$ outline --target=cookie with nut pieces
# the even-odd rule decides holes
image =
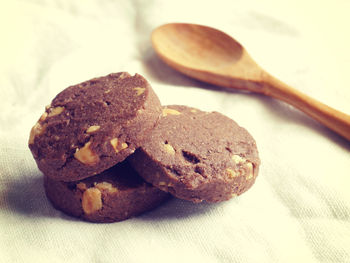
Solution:
[[[160,101],[147,81],[141,76],[137,74],[133,76],[125,72],[121,72],[90,80],[67,88],[57,95],[31,130],[29,141],[29,147],[39,168],[45,176],[55,180],[66,181],[77,181],[98,174],[105,170],[122,161],[135,151],[142,143],[154,126],[160,115],[161,111]]]
[[[128,158],[135,169],[145,180],[162,190],[170,193],[179,198],[196,202],[206,201],[211,202],[217,202],[227,200],[244,192],[252,186],[258,174],[260,161],[255,140],[248,132],[231,119],[217,112],[204,112],[190,107],[174,105],[163,107],[162,116],[149,138],[133,155]]]
[[[156,207],[168,199],[171,195],[147,183],[131,168],[127,161],[124,161],[98,175],[74,182],[65,182],[53,180],[45,175],[44,180],[44,184],[46,195],[56,209],[60,210],[67,214],[87,221],[103,223],[121,221],[140,214]]]

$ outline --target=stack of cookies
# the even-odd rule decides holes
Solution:
[[[227,200],[244,192],[252,186],[258,173],[260,161],[255,141],[247,131],[231,119],[217,112],[205,112],[186,106],[161,106],[159,99],[147,81],[138,74],[132,76],[125,71],[90,80],[67,88],[57,95],[31,130],[29,141],[29,147],[39,168],[44,175],[44,185],[47,196],[55,208],[75,217],[94,222],[112,222],[124,220],[156,207],[172,196],[194,202],[218,202]]]

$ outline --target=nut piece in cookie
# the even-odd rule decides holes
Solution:
[[[41,135],[45,132],[46,126],[47,125],[41,125],[40,122],[37,122],[33,127],[31,130],[28,144],[30,145],[34,144],[34,141],[37,136]]]
[[[93,125],[89,127],[86,131],[86,133],[90,133],[88,134],[93,133],[97,131],[100,130],[100,126],[98,125]]]
[[[164,117],[168,115],[178,115],[182,114],[178,111],[174,109],[168,108],[164,107],[166,108],[163,108],[162,112],[162,116],[164,116]]]
[[[124,142],[120,142],[118,138],[114,138],[110,140],[110,144],[111,144],[115,152],[117,153],[122,150],[126,149],[128,146],[128,144]]]
[[[102,204],[101,191],[97,188],[93,187],[85,190],[82,196],[82,206],[84,213],[88,215],[94,213],[102,208]]]
[[[90,145],[91,147],[91,141],[89,141],[80,149],[77,148],[75,154],[74,152],[74,157],[82,163],[88,165],[94,165],[98,163],[99,161],[99,156],[91,150]]]

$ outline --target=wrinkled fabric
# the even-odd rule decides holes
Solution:
[[[251,56],[266,70],[291,86],[331,106],[350,114],[350,81],[347,74],[350,66],[349,1],[272,1],[244,0],[186,1],[139,0],[129,1],[13,0],[1,4],[0,13],[0,157],[0,262],[234,262],[350,262],[350,143],[287,104],[261,95],[223,89],[188,78],[165,65],[155,54],[150,43],[150,33],[156,27],[167,22],[187,22],[203,24],[218,28],[233,36],[245,46]],[[130,220],[109,224],[93,224],[74,219],[54,209],[45,197],[42,177],[27,146],[30,130],[55,95],[68,86],[96,77],[119,71],[139,73],[149,80],[163,104],[182,104],[209,111],[218,111],[232,118],[249,131],[256,139],[262,163],[256,183],[248,192],[229,201],[217,204],[194,204],[174,198],[157,209]]]

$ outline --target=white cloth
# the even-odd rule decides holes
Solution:
[[[165,22],[192,22],[216,27],[233,36],[245,46],[253,58],[266,70],[290,85],[350,115],[350,80],[347,74],[350,67],[349,0],[324,1],[224,0],[206,1],[86,0],[82,1],[62,0],[1,1],[0,17],[0,262],[253,262],[350,262],[350,143],[286,104],[260,95],[238,92],[224,91],[186,77],[168,67],[155,55],[150,43],[150,31]],[[217,204],[196,204],[174,199],[155,210],[130,220],[111,224],[91,224],[66,216],[52,207],[45,197],[42,184],[42,177],[27,146],[30,129],[56,94],[68,86],[95,77],[119,71],[142,74],[149,80],[163,104],[183,104],[210,111],[216,110],[234,119],[251,133],[257,142],[262,162],[260,173],[254,186],[248,192],[233,200]]]

